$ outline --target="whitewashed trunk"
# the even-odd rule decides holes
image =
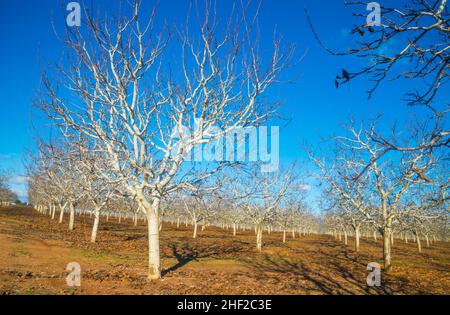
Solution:
[[[421,253],[422,251],[421,241],[418,233],[417,232],[415,233],[416,239],[418,250],[418,252]]]
[[[257,224],[256,229],[256,244],[257,250],[261,252],[262,250],[262,240],[263,228],[261,224]]]
[[[194,220],[193,224],[194,228],[193,233],[193,238],[195,239],[197,237],[197,233],[198,225],[196,220]]]
[[[360,231],[358,226],[355,230],[355,250],[358,254],[360,247]]]
[[[55,219],[56,207],[55,205],[52,205],[52,215],[51,219],[54,220]]]
[[[387,272],[388,271],[391,269],[391,248],[390,231],[387,227],[383,232],[383,254],[384,268]]]
[[[150,209],[146,209],[147,215],[148,232],[149,252],[149,264],[148,279],[152,280],[161,278],[160,261],[159,235],[159,211],[160,199],[155,197],[152,204]]]
[[[65,212],[66,205],[60,205],[59,208],[60,206],[60,210],[59,221],[57,222],[61,223],[63,222],[64,210]]]
[[[98,228],[100,217],[100,211],[99,209],[95,209],[94,214],[94,221],[91,234],[91,242],[94,243],[96,242],[96,240]]]
[[[70,203],[69,205],[70,213],[69,226],[69,230],[73,230],[74,228],[75,213],[75,209],[73,203]]]

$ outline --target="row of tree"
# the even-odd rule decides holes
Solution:
[[[112,17],[98,18],[86,10],[83,27],[66,28],[64,61],[44,73],[40,93],[34,105],[48,118],[61,141],[61,146],[43,145],[40,150],[36,173],[45,174],[32,194],[65,197],[54,203],[70,209],[70,228],[73,228],[75,205],[84,195],[80,190],[87,191],[87,196],[94,207],[96,219],[116,190],[137,204],[137,209],[144,212],[148,226],[149,256],[149,279],[160,279],[159,226],[162,201],[171,194],[182,191],[191,194],[196,192],[199,186],[212,181],[213,175],[237,163],[223,158],[199,165],[187,161],[195,149],[223,139],[225,135],[266,123],[277,109],[278,103],[266,97],[267,92],[290,63],[294,51],[293,47],[283,47],[277,34],[272,39],[272,50],[263,56],[259,54],[259,31],[257,27],[257,13],[251,14],[244,5],[241,10],[234,10],[230,18],[220,20],[210,2],[206,0],[204,10],[198,10],[197,19],[186,19],[186,25],[162,25],[156,21],[156,10],[142,9],[141,1],[124,4],[119,18]],[[42,184],[51,181],[65,194],[38,191]],[[83,179],[82,186],[71,186],[71,181],[80,175]]]
[[[328,213],[326,219],[328,230],[334,235],[347,234],[349,230],[356,237],[356,251],[361,228],[382,236],[384,264],[388,271],[391,267],[391,246],[396,235],[406,240],[413,234],[420,252],[422,237],[429,243],[430,238],[448,240],[450,133],[449,117],[450,107],[447,84],[450,74],[450,32],[448,0],[420,0],[398,2],[394,4],[376,4],[381,9],[370,16],[379,15],[375,24],[362,13],[374,4],[363,1],[347,1],[346,5],[353,11],[357,21],[350,34],[354,43],[344,51],[337,51],[327,46],[321,39],[314,27],[310,15],[306,12],[307,21],[319,45],[333,56],[353,56],[363,65],[356,69],[341,69],[335,80],[336,88],[362,78],[372,83],[367,92],[370,99],[385,83],[396,89],[398,82],[403,81],[414,87],[411,91],[405,91],[406,102],[411,110],[417,110],[415,121],[406,123],[401,130],[381,128],[379,122],[381,116],[369,123],[358,127],[351,122],[340,135],[332,139],[329,152],[318,155],[309,150],[310,157],[318,169],[319,180],[324,186],[324,198]]]
[[[8,185],[7,180],[8,182],[8,176],[7,178],[6,174],[1,174],[0,172],[0,206],[5,206],[17,200],[17,196],[11,189]]]
[[[351,123],[343,135],[334,137],[328,147],[328,152],[322,152],[320,157],[310,150],[310,157],[317,169],[317,177],[323,188],[323,206],[327,211],[327,227],[333,234],[344,234],[345,241],[350,230],[355,238],[355,250],[359,251],[359,240],[362,227],[382,237],[384,266],[388,271],[391,267],[391,249],[395,236],[414,235],[420,249],[420,238],[426,239],[428,244],[430,238],[444,240],[448,239],[448,222],[450,195],[450,176],[447,150],[430,149],[394,152],[389,154],[379,155],[385,148],[374,139],[375,122],[366,127],[363,125],[357,128]],[[411,140],[414,136],[403,131],[402,135],[392,132],[393,141],[400,141],[401,136]]]
[[[239,229],[254,229],[256,237],[256,248],[261,252],[263,230],[283,232],[283,242],[286,242],[286,233],[291,233],[293,239],[297,235],[304,235],[319,231],[319,221],[304,201],[305,196],[302,184],[291,168],[289,172],[269,173],[262,173],[259,163],[244,168],[236,169],[232,173],[224,171],[214,177],[214,182],[209,182],[188,190],[178,190],[164,196],[161,201],[158,222],[158,232],[162,229],[163,222],[182,223],[191,224],[193,229],[193,238],[197,238],[198,226],[203,230],[210,225],[226,228],[231,228],[235,237]],[[29,199],[38,211],[48,215],[55,219],[59,212],[59,223],[63,222],[64,213],[69,211],[69,231],[74,229],[76,215],[88,215],[93,219],[91,241],[95,243],[101,216],[108,221],[112,218],[116,218],[120,221],[124,219],[131,219],[136,226],[139,220],[147,221],[146,213],[137,200],[137,196],[127,194],[127,190],[120,181],[112,182],[104,179],[108,169],[102,157],[81,146],[65,143],[58,146],[41,143],[39,153],[29,165]]]
[[[290,171],[263,175],[255,167],[244,171],[238,163],[222,159],[201,163],[187,162],[197,148],[219,141],[224,135],[266,123],[274,116],[278,103],[271,100],[267,93],[290,63],[295,49],[282,45],[278,37],[274,35],[271,53],[259,54],[259,33],[256,14],[249,16],[245,9],[222,24],[207,1],[204,11],[184,26],[156,29],[154,10],[147,19],[137,0],[120,19],[97,19],[86,12],[86,25],[81,28],[68,28],[64,41],[66,49],[64,61],[44,73],[36,107],[49,118],[58,140],[42,142],[30,165],[30,198],[41,212],[46,206],[55,215],[55,205],[59,206],[61,219],[66,208],[70,213],[69,228],[73,230],[76,211],[86,202],[94,217],[92,239],[95,240],[101,213],[106,209],[115,213],[141,213],[148,225],[149,257],[149,279],[160,279],[159,231],[164,213],[184,209],[195,229],[199,222],[205,228],[209,221],[227,225],[254,225],[257,247],[261,249],[263,229],[292,230],[298,228],[297,222],[311,222],[306,229],[317,230],[317,224],[299,197],[300,183]],[[365,23],[353,29],[359,46],[344,53],[336,53],[325,47],[309,21],[315,37],[326,50],[336,55],[348,54],[367,59],[369,66],[355,71],[342,70],[335,82],[338,87],[366,74],[376,81],[370,96],[403,60],[410,68],[393,78],[422,79],[430,83],[425,90],[409,93],[411,105],[422,105],[432,114],[404,138],[395,133],[389,138],[375,123],[358,129],[352,126],[333,141],[332,150],[319,155],[309,152],[324,189],[324,202],[330,211],[327,218],[328,228],[343,232],[350,228],[358,235],[361,226],[368,226],[382,236],[385,268],[391,268],[391,244],[395,235],[407,230],[429,237],[435,235],[435,222],[445,222],[448,211],[448,151],[450,135],[446,118],[448,102],[442,107],[433,103],[449,77],[448,13],[445,0],[439,0],[430,6],[426,1],[414,1],[403,8],[382,8],[384,25],[375,28]],[[402,50],[382,49],[395,39]],[[228,221],[220,218],[221,208],[228,209]],[[118,199],[120,207],[110,206],[111,202]],[[222,152],[220,144],[214,153]]]

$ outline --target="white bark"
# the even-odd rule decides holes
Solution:
[[[94,211],[94,223],[92,228],[91,237],[91,242],[94,243],[96,242],[96,240],[98,228],[99,223],[100,219],[100,209],[96,208]]]
[[[73,203],[69,203],[70,214],[69,225],[69,230],[73,230],[74,228],[75,213],[75,209]]]
[[[161,278],[160,261],[160,256],[159,233],[159,213],[160,199],[155,197],[152,204],[150,209],[146,209],[147,213],[148,231],[149,255],[149,266],[148,279],[152,280]]]
[[[262,250],[262,240],[263,228],[262,224],[257,224],[256,227],[256,247],[259,252],[263,251]]]

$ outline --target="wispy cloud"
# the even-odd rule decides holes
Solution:
[[[17,175],[10,177],[8,180],[8,184],[11,189],[17,196],[20,200],[25,201],[28,199],[28,183],[29,177],[21,175]]]
[[[10,178],[8,182],[11,184],[24,185],[28,183],[28,179],[30,179],[26,176],[22,176],[20,175],[18,176],[14,176]]]
[[[0,153],[0,159],[10,159],[15,157],[17,155],[13,154],[4,154]]]
[[[24,187],[12,187],[11,190],[16,194],[19,199],[23,200],[27,199],[28,195],[27,189]]]
[[[311,186],[308,184],[307,184],[301,183],[303,184],[299,184],[297,187],[298,190],[303,191],[309,191],[311,190]]]

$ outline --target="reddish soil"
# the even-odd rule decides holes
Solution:
[[[67,232],[67,221],[61,224],[26,207],[2,207],[0,211],[0,294],[450,294],[450,243],[438,242],[428,248],[424,246],[423,253],[419,254],[414,243],[405,244],[402,240],[395,240],[393,258],[394,268],[390,273],[382,273],[382,287],[368,287],[366,283],[366,267],[369,262],[381,262],[381,241],[375,242],[370,239],[362,239],[359,256],[352,250],[353,239],[349,239],[349,246],[323,235],[312,235],[289,240],[283,245],[281,233],[263,234],[264,246],[261,254],[255,250],[255,238],[252,231],[241,231],[233,238],[231,230],[209,227],[193,240],[191,226],[178,228],[165,222],[161,234],[161,245],[163,276],[162,280],[150,281],[146,279],[147,254],[146,227],[142,222],[135,228],[131,222],[101,222],[97,244],[89,243],[91,223],[90,217],[76,217],[76,230]],[[81,270],[81,287],[68,287],[65,280],[68,273],[65,269],[69,262],[79,262]]]

